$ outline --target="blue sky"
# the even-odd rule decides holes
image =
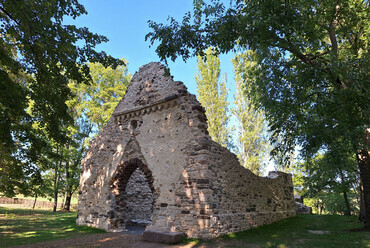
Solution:
[[[88,27],[91,32],[97,33],[106,36],[110,42],[98,46],[98,50],[103,50],[113,57],[120,58],[125,58],[128,62],[128,71],[132,74],[138,71],[141,66],[153,61],[156,62],[160,61],[155,52],[156,45],[150,47],[150,42],[145,42],[145,35],[151,31],[148,26],[148,20],[152,20],[159,23],[168,23],[167,19],[170,15],[180,22],[186,12],[192,10],[194,0],[106,0],[80,0],[80,3],[84,5],[88,14],[77,18],[76,20],[66,19],[66,23],[73,24],[79,27]],[[174,62],[168,61],[168,65],[170,69],[170,73],[174,76],[174,80],[181,81],[187,86],[190,93],[196,94],[196,88],[195,75],[197,72],[197,58],[190,58],[186,63],[180,58]],[[229,90],[228,100],[232,108],[233,96],[235,89],[233,79],[233,69],[231,60],[235,54],[228,54],[226,55],[220,55],[221,70],[221,74],[227,73],[227,87]],[[273,164],[270,160],[267,171],[273,170]],[[236,121],[231,119],[231,126]],[[234,133],[234,139],[236,138]]]
[[[119,58],[124,57],[128,62],[128,70],[132,74],[138,71],[141,66],[153,61],[159,61],[159,57],[155,53],[155,45],[149,48],[150,42],[145,40],[145,35],[151,31],[148,26],[148,20],[151,20],[162,23],[168,23],[167,18],[171,16],[180,21],[186,12],[192,10],[193,0],[108,0],[104,1],[100,0],[80,0],[80,3],[84,5],[89,14],[79,17],[73,21],[67,18],[66,22],[71,23],[81,27],[88,27],[92,32],[104,35],[109,38],[109,42],[98,46],[98,50],[103,50],[114,57]],[[188,88],[189,92],[196,94],[196,88],[195,75],[197,71],[197,62],[196,58],[189,59],[185,64],[180,57],[175,63],[169,62],[170,71],[175,80],[182,81]],[[233,93],[233,72],[231,60],[234,54],[220,56],[221,64],[221,73],[227,73],[228,81],[228,87]],[[232,93],[229,93],[229,102],[232,103]]]

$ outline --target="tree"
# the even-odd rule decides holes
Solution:
[[[66,103],[73,109],[73,112],[77,112],[77,116],[74,118],[82,118],[90,124],[92,132],[97,133],[106,124],[113,113],[116,106],[125,94],[127,87],[131,80],[132,75],[127,73],[127,68],[124,64],[115,68],[107,67],[100,63],[88,63],[92,80],[92,81],[89,85],[83,84],[79,84],[74,81],[69,82],[70,88],[76,97]],[[122,58],[122,63],[127,64],[127,62]]]
[[[63,207],[64,211],[70,211],[70,207],[73,194],[77,189],[79,185],[80,168],[80,164],[83,157],[85,153],[85,141],[88,137],[87,129],[85,123],[80,126],[75,122],[75,126],[71,126],[69,134],[72,142],[65,145],[64,150],[64,164],[63,168],[64,178],[64,195],[65,195]]]
[[[251,90],[247,87],[246,81],[255,81],[255,77],[253,71],[256,70],[257,64],[250,58],[254,56],[254,54],[251,50],[246,52],[236,55],[232,62],[233,62],[235,78],[236,94],[234,97],[235,108],[231,109],[232,114],[236,117],[238,124],[237,130],[238,130],[237,154],[242,165],[258,175],[262,175],[263,170],[263,166],[262,162],[263,156],[267,149],[267,141],[262,133],[267,131],[264,128],[264,116],[262,111],[252,102],[251,95]]]
[[[71,142],[67,144],[64,157],[65,161],[64,167],[65,173],[65,193],[64,210],[69,211],[72,197],[79,184],[80,167],[80,163],[85,154],[88,145],[88,141],[106,125],[116,106],[125,94],[127,87],[131,80],[131,74],[127,74],[127,66],[119,66],[115,68],[109,67],[105,67],[99,63],[88,63],[92,80],[89,85],[81,84],[71,81],[68,85],[72,92],[74,97],[66,102],[74,119],[74,125],[68,126],[68,136]],[[127,64],[124,58],[122,61]]]
[[[1,117],[0,122],[0,190],[9,196],[16,194],[14,190],[26,185],[24,178],[36,172],[32,165],[37,164],[41,153],[47,143],[31,125],[36,120],[55,141],[66,144],[67,138],[66,132],[62,127],[73,121],[64,102],[71,97],[71,92],[67,86],[69,79],[81,83],[88,83],[91,79],[86,62],[102,62],[105,66],[110,65],[116,66],[123,62],[93,49],[96,45],[108,41],[106,37],[91,33],[87,28],[78,28],[73,25],[63,25],[63,17],[68,16],[75,18],[86,13],[84,7],[75,0],[59,1],[44,1],[40,0],[26,1],[0,0],[0,113]],[[34,101],[33,118],[26,111],[30,100]],[[76,44],[85,44],[80,46]]]
[[[228,8],[218,1],[212,1],[212,4],[205,4],[203,0],[196,0],[194,6],[194,14],[186,14],[181,25],[173,18],[168,26],[150,21],[149,26],[154,30],[145,36],[153,42],[159,40],[159,44],[156,50],[161,59],[170,58],[174,61],[179,55],[185,59],[209,46],[217,46],[221,52],[227,52],[237,48],[244,49],[248,48],[256,52],[256,62],[260,65],[257,78],[252,87],[256,102],[260,103],[273,130],[272,141],[282,136],[283,142],[275,149],[290,153],[295,145],[300,145],[304,156],[311,157],[321,149],[327,149],[336,144],[339,136],[346,143],[351,144],[352,152],[356,155],[361,178],[363,184],[366,214],[365,225],[370,227],[370,173],[369,150],[370,130],[368,126],[369,114],[369,76],[368,71],[370,58],[369,53],[369,10],[368,1],[356,0],[333,1],[329,0],[320,1],[312,0],[298,2],[267,0],[261,1],[237,0]]]
[[[310,160],[306,162],[306,164],[302,166],[306,169],[307,176],[304,183],[308,190],[306,194],[311,197],[314,197],[321,194],[330,192],[338,195],[342,198],[344,215],[351,215],[351,205],[349,197],[353,184],[356,179],[356,171],[354,168],[354,156],[351,157],[346,161],[336,153],[334,154],[329,152]]]
[[[226,80],[222,81],[219,80],[220,74],[220,62],[218,57],[216,54],[216,49],[208,48],[204,57],[198,55],[198,67],[199,73],[195,77],[197,84],[198,100],[205,109],[205,113],[207,117],[208,131],[212,139],[223,146],[226,147],[228,143],[228,130],[226,126],[228,121],[227,111],[228,105],[227,99]]]
[[[88,85],[70,81],[68,86],[71,90],[73,97],[66,102],[69,111],[74,121],[63,127],[66,131],[68,141],[64,144],[56,142],[44,132],[49,145],[48,153],[44,153],[44,158],[43,163],[38,163],[37,168],[43,171],[42,181],[45,186],[45,192],[50,198],[54,199],[54,206],[53,211],[57,211],[58,201],[58,197],[63,193],[65,197],[63,206],[64,210],[69,211],[72,197],[79,185],[80,167],[80,163],[85,154],[88,142],[108,121],[120,99],[122,98],[131,79],[131,75],[127,73],[127,66],[118,66],[115,70],[111,67],[105,68],[102,64],[96,63],[88,63],[92,78],[92,82]],[[32,105],[27,109],[31,116],[35,105]],[[41,128],[38,122],[34,122],[35,129]],[[25,195],[31,195],[35,193],[31,192],[24,192]]]

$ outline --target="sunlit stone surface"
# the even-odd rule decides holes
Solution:
[[[145,225],[149,236],[155,233],[184,233],[189,237],[206,239],[270,223],[296,215],[291,175],[280,172],[272,172],[269,177],[258,177],[240,165],[236,155],[212,141],[208,134],[205,113],[195,96],[189,93],[182,82],[173,81],[172,77],[165,76],[164,66],[159,63],[151,63],[144,66],[134,76],[125,96],[120,102],[109,122],[92,142],[82,163],[81,182],[79,194],[79,204],[77,224],[93,226],[110,231],[124,231],[128,225]]]

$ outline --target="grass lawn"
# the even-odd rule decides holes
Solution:
[[[357,222],[357,217],[321,215],[300,215],[289,219],[286,219],[270,225],[260,227],[246,231],[227,235],[220,238],[208,241],[198,240],[184,240],[184,242],[194,248],[201,247],[224,247],[281,248],[291,247],[304,248],[318,247],[327,248],[333,247],[354,248],[370,248],[370,232],[351,232],[347,230],[362,227],[362,224]],[[76,226],[75,222],[76,218],[76,212],[60,212],[54,213],[44,210],[35,210],[32,215],[29,210],[0,207],[0,247],[5,247],[24,244],[28,244],[59,239],[66,239],[76,237],[84,234],[103,233],[104,231],[98,229],[82,226]],[[329,233],[319,234],[315,234],[308,231],[326,231]]]
[[[297,216],[268,225],[241,232],[230,234],[214,240],[209,241],[193,240],[184,241],[187,243],[194,243],[194,248],[203,244],[209,247],[221,245],[223,247],[251,247],[284,248],[288,247],[305,248],[319,247],[326,248],[336,248],[340,247],[347,248],[351,248],[370,247],[370,232],[359,232],[347,231],[350,229],[359,228],[364,225],[358,222],[356,217],[351,216],[315,215],[297,215]],[[308,231],[327,231],[330,233],[322,234],[315,234]]]
[[[31,213],[29,209],[20,209],[0,207],[0,247],[5,247],[18,245],[35,243],[52,240],[72,238],[84,234],[101,233],[106,231],[84,226],[76,226],[75,222],[76,220],[76,212],[59,212],[53,213],[52,211],[42,210],[36,210]]]

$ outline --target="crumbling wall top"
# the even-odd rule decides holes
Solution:
[[[181,94],[187,91],[186,87],[183,83],[178,81],[174,81],[172,76],[165,76],[165,66],[158,62],[153,62],[148,64],[141,67],[138,73],[134,75],[125,95],[116,108],[114,114],[125,112],[140,107],[146,106],[172,96]]]

